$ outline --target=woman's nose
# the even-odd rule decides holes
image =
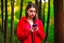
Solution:
[[[33,11],[32,14],[35,14]]]

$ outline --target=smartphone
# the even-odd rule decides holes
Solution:
[[[37,24],[33,24],[33,27],[37,26]]]

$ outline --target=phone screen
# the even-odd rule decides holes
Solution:
[[[37,24],[33,24],[33,27],[37,26]]]

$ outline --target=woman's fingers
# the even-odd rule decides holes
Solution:
[[[37,31],[38,31],[38,27],[32,27],[30,30],[31,34],[34,30]]]

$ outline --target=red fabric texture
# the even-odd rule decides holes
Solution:
[[[32,43],[32,33],[29,32],[31,31],[29,31],[31,27],[29,23],[30,22],[28,22],[26,17],[22,17],[18,23],[17,30],[17,36],[21,43]],[[35,24],[37,24],[39,29],[38,31],[34,31],[33,33],[34,39],[34,43],[42,43],[42,41],[45,37],[44,28],[42,23],[41,20],[37,19],[36,18]]]

